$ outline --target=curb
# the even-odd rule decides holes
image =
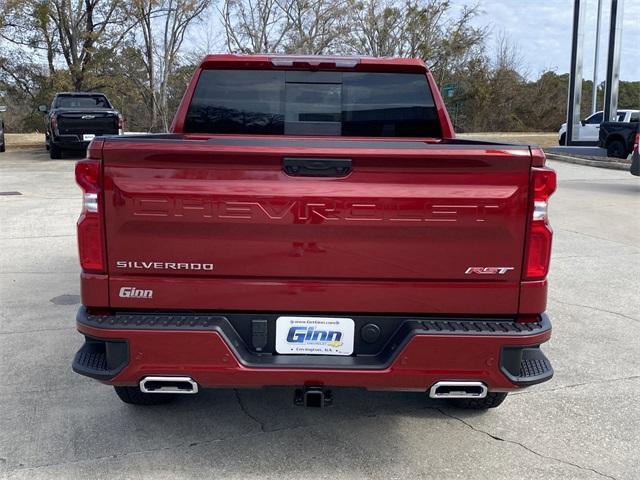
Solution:
[[[601,161],[572,156],[553,154],[555,153],[546,153],[546,159],[575,164],[595,167],[608,169],[629,171],[631,164],[618,161],[610,160]]]

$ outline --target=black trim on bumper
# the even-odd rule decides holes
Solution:
[[[61,136],[53,137],[53,141],[50,141],[50,145],[61,149],[68,150],[79,150],[86,149],[91,141],[85,141],[80,139],[79,135],[63,135]]]
[[[76,320],[80,323],[91,327],[104,329],[165,330],[213,330],[230,328],[234,329],[233,323],[241,322],[248,323],[253,319],[266,319],[273,322],[283,314],[262,314],[258,313],[236,314],[203,314],[178,312],[168,313],[117,312],[112,315],[95,315],[87,312],[86,307],[82,306],[78,310]],[[547,314],[542,314],[538,322],[518,323],[511,319],[499,318],[431,317],[407,317],[341,314],[322,315],[287,313],[288,316],[297,315],[309,317],[337,316],[353,318],[357,324],[367,322],[384,322],[391,321],[397,325],[404,322],[415,322],[427,334],[463,335],[522,336],[538,334],[551,329],[551,324]]]
[[[551,324],[547,316],[543,314],[538,322],[528,323],[518,323],[510,319],[498,319],[374,316],[356,315],[342,315],[354,319],[357,338],[353,356],[299,356],[274,354],[275,322],[279,314],[229,314],[157,313],[118,312],[112,315],[102,316],[89,314],[84,306],[77,313],[77,321],[80,325],[107,330],[148,330],[215,331],[221,336],[244,366],[258,368],[315,368],[338,369],[385,369],[394,361],[397,355],[415,335],[506,336],[515,337],[541,334],[551,329]],[[251,348],[252,339],[251,330],[252,320],[267,320],[269,336],[266,347],[261,353]],[[378,343],[368,345],[361,338],[362,327],[372,323],[379,325],[384,333]]]

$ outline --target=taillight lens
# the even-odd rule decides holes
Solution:
[[[634,146],[634,152],[636,153],[640,153],[640,132],[636,134]]]
[[[77,162],[75,170],[76,181],[83,191],[82,211],[77,224],[77,229],[80,263],[83,271],[93,273],[104,273],[104,247],[102,225],[102,208],[100,200],[100,186],[101,182],[100,161],[93,159],[85,159]]]
[[[122,114],[118,114],[118,130],[119,130],[121,134],[124,128],[124,120]]]
[[[553,232],[548,222],[548,199],[556,189],[556,174],[554,170],[547,168],[534,168],[532,169],[531,186],[531,196],[533,204],[531,210],[531,216],[529,221],[528,236],[524,274],[526,280],[541,280],[547,276],[550,261],[552,238]]]
[[[53,130],[57,130],[58,128],[57,116],[54,113],[51,117],[51,129]]]

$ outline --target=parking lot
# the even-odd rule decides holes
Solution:
[[[75,224],[80,208],[80,192],[73,180],[74,159],[50,160],[44,149],[0,153],[0,463],[0,479],[96,478],[251,478],[490,479],[534,478],[627,479],[640,477],[640,236],[640,180],[627,172],[548,162],[558,173],[559,187],[551,202],[550,215],[555,232],[548,311],[554,325],[554,337],[544,348],[557,371],[552,381],[509,396],[500,408],[481,414],[452,409],[421,394],[342,390],[335,392],[335,406],[323,410],[293,407],[291,389],[239,390],[210,390],[165,406],[145,408],[122,404],[111,388],[73,373],[69,364],[82,339],[73,326],[79,298]]]

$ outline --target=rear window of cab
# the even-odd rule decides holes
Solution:
[[[440,121],[425,74],[358,72],[233,70],[203,70],[200,76],[187,114],[184,131],[190,133],[359,136],[378,137],[441,137]]]
[[[58,95],[55,100],[54,108],[76,108],[80,109],[84,108],[88,109],[103,108],[112,108],[107,99],[104,95],[76,95]]]

